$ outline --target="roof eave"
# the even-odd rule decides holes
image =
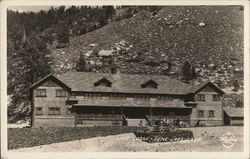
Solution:
[[[190,94],[195,94],[204,88],[206,85],[211,84],[215,87],[216,87],[218,91],[222,94],[226,94],[224,91],[214,84],[212,82],[208,81],[209,82],[206,82],[199,87],[189,93]]]

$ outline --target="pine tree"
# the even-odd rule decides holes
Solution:
[[[189,61],[186,61],[183,66],[182,69],[182,73],[184,81],[188,82],[193,78],[192,71],[192,66]]]
[[[69,43],[69,29],[65,22],[61,22],[58,24],[57,33],[57,39],[59,43],[63,43],[65,44]]]
[[[83,53],[81,53],[79,58],[76,64],[76,70],[80,72],[87,72],[88,71],[87,64],[85,57]]]
[[[52,60],[49,56],[50,52],[47,48],[47,46],[43,39],[35,36],[31,36],[21,45],[19,49],[17,54],[13,58],[13,65],[10,71],[10,79],[12,80],[9,87],[14,87],[14,92],[13,90],[12,98],[8,112],[9,115],[15,116],[16,120],[23,117],[29,115],[30,111],[29,95],[29,87],[36,81],[51,73],[51,69],[50,65]]]
[[[232,90],[237,92],[239,89],[240,85],[238,80],[235,80],[233,86],[234,84],[234,89]]]
[[[114,7],[112,6],[103,6],[105,17],[106,19],[110,19],[115,15],[116,11]]]

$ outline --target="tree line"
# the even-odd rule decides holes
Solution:
[[[115,10],[113,6],[81,6],[79,7],[73,6],[66,8],[64,5],[56,8],[52,7],[46,11],[42,10],[38,12],[21,12],[9,10],[7,12],[7,35],[8,79],[8,94],[11,95],[11,102],[8,106],[8,116],[16,120],[22,119],[30,114],[30,103],[29,99],[30,95],[29,88],[32,84],[50,73],[54,73],[52,67],[53,59],[51,56],[51,47],[53,43],[57,42],[57,48],[61,44],[66,45],[69,41],[70,37],[78,36],[97,29],[105,25],[107,25],[115,14]]]

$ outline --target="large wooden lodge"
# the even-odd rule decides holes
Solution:
[[[136,126],[140,123],[144,124],[149,123],[164,119],[171,119],[185,122],[189,126],[194,126],[198,124],[204,124],[208,126],[217,125],[223,125],[223,111],[221,101],[222,96],[224,92],[210,81],[196,86],[189,85],[185,83],[175,80],[167,76],[157,75],[141,75],[137,74],[107,73],[75,72],[67,72],[57,77],[53,75],[49,75],[31,86],[32,120],[32,127],[63,127],[86,126]]]

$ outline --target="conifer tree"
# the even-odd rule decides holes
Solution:
[[[79,58],[76,64],[76,70],[80,72],[87,72],[88,71],[87,64],[85,57],[83,53],[81,53]]]
[[[193,79],[197,78],[197,76],[196,71],[194,66],[192,66],[192,71],[191,69],[192,77]]]
[[[30,105],[29,101],[30,91],[29,89],[32,84],[42,78],[51,73],[51,69],[50,65],[52,60],[49,56],[51,51],[47,49],[47,46],[43,39],[36,36],[31,36],[21,45],[19,49],[17,54],[13,58],[13,65],[9,73],[10,79],[11,79],[10,86],[14,88],[13,95],[12,93],[12,98],[8,112],[9,115],[15,116],[15,118],[20,118],[23,116],[27,116],[30,112]]]
[[[183,66],[182,69],[182,73],[184,81],[188,82],[193,78],[192,71],[192,66],[189,61],[186,61]]]
[[[63,43],[65,44],[69,43],[69,29],[66,23],[64,22],[60,22],[57,29],[57,39],[59,43]]]
[[[239,89],[240,85],[238,80],[235,80],[233,85],[234,87],[233,91],[236,91],[236,93]]]

